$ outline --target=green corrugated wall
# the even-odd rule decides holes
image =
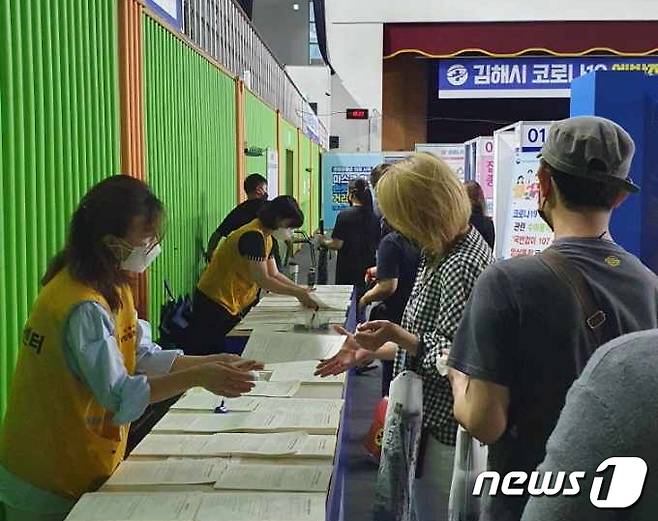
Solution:
[[[48,261],[64,244],[69,217],[81,197],[90,186],[119,170],[119,150],[116,3],[108,0],[60,0],[56,2],[38,1],[6,1],[0,9],[0,39],[3,43],[0,58],[0,125],[2,131],[0,173],[0,195],[3,204],[0,213],[0,315],[4,321],[0,329],[0,414],[4,414],[8,387],[19,347],[22,329]]]
[[[149,271],[150,307],[151,321],[157,324],[164,297],[163,280],[168,279],[177,295],[192,291],[205,264],[203,254],[209,236],[221,220],[236,203],[236,126],[235,81],[145,14],[144,28],[146,159],[147,179],[166,207],[168,223],[162,254]]]
[[[320,164],[321,147],[315,143],[311,143],[311,159],[312,177],[311,184],[312,188],[311,195],[312,229],[313,232],[319,228],[320,212],[320,207],[321,201],[320,197],[321,191]]]
[[[248,147],[259,147],[265,149],[276,149],[277,145],[277,113],[247,89],[244,96],[245,110],[245,137]],[[267,178],[267,154],[260,157],[246,157],[246,175],[254,173],[260,173]]]
[[[297,129],[285,120],[281,119],[280,124],[279,159],[279,166],[280,176],[279,191],[280,195],[291,195],[296,196],[298,192],[299,161],[298,152]],[[287,178],[286,171],[286,151],[292,151],[292,167],[293,177],[292,182]]]

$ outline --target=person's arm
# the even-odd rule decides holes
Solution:
[[[343,247],[344,243],[344,241],[340,239],[332,238],[323,238],[321,243],[325,248],[338,251],[339,250]]]
[[[345,214],[342,212],[337,215],[331,238],[322,237],[321,244],[325,247],[332,250],[340,250],[344,245],[344,241],[349,233],[349,224],[346,219]]]
[[[454,411],[456,420],[476,438],[488,444],[496,442],[504,433],[507,427],[510,396],[510,384],[514,372],[512,352],[517,338],[519,315],[513,293],[513,286],[504,271],[494,264],[488,268],[479,279],[471,295],[453,343],[448,363],[453,369],[450,373],[454,399]]]
[[[209,262],[212,258],[213,254],[224,235],[222,231],[221,232],[221,226],[215,230],[211,236],[208,243],[206,254],[206,258]]]
[[[359,303],[360,307],[364,307],[373,302],[384,300],[394,294],[397,289],[398,283],[398,278],[392,279],[378,280],[374,287],[365,293],[361,298]]]
[[[248,263],[250,276],[255,283],[263,289],[279,294],[293,296],[305,307],[313,309],[317,309],[317,303],[311,298],[309,289],[294,284],[290,284],[281,281],[277,278],[271,276],[268,267],[268,262],[251,261],[247,261]]]
[[[178,395],[192,387],[202,386],[213,392],[235,396],[249,391],[253,385],[250,373],[224,364],[208,364],[183,371],[162,375],[128,374],[114,332],[115,326],[107,312],[96,302],[84,302],[73,310],[66,323],[64,337],[65,341],[64,352],[70,371],[87,386],[94,397],[104,408],[114,413],[113,422],[118,425],[129,423],[140,417],[149,404]],[[144,368],[143,353],[141,363]]]
[[[274,278],[280,282],[289,286],[292,288],[298,288],[302,287],[295,283],[279,271],[274,258],[270,257],[267,263],[268,272],[269,276]]]
[[[449,369],[449,378],[452,386],[454,401],[454,415],[457,420],[472,436],[485,443],[490,444],[495,443],[504,433],[507,427],[507,419],[509,404],[509,391],[507,387],[483,380],[473,379],[467,375],[454,369]]]

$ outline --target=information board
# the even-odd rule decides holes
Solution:
[[[483,190],[486,203],[486,212],[488,216],[493,216],[494,192],[494,145],[493,138],[489,137],[481,137],[477,141],[475,180],[479,183]]]
[[[658,56],[647,57],[587,56],[589,57],[529,57],[496,59],[484,58],[466,58],[439,60],[438,69],[438,98],[470,98],[569,97],[571,82],[576,78],[595,71],[638,71],[653,75],[658,73]]]
[[[267,149],[267,177],[269,198],[273,199],[279,195],[279,170],[278,151],[275,149]]]
[[[518,256],[533,255],[542,251],[551,244],[554,234],[538,214],[539,186],[537,171],[540,162],[534,153],[518,153],[516,156],[510,193],[504,195],[509,198],[508,213],[504,222],[504,231],[497,233],[503,239],[503,258],[509,258]]]
[[[465,179],[465,144],[431,144],[416,144],[414,149],[418,152],[426,152],[434,154],[448,164],[448,165],[463,183]]]
[[[379,153],[362,154],[356,153],[352,154],[344,153],[327,153],[322,155],[323,199],[323,216],[325,229],[333,229],[337,214],[344,208],[348,206],[347,195],[349,182],[356,178],[363,177],[368,179],[373,168],[383,162],[383,156]]]

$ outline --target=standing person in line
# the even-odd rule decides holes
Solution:
[[[227,239],[220,244],[210,263],[202,275],[195,291],[190,329],[189,353],[197,355],[217,353],[224,351],[226,334],[237,324],[256,298],[260,288],[277,294],[295,296],[305,307],[314,308],[318,307],[310,295],[310,289],[296,284],[279,272],[272,255],[274,238],[284,241],[291,240],[292,230],[303,225],[304,217],[295,199],[289,196],[281,196],[265,203],[254,220],[231,233]]]
[[[0,438],[0,507],[4,508],[4,521],[58,521],[64,519],[80,497],[99,488],[124,458],[130,422],[139,419],[149,404],[165,400],[198,386],[223,396],[237,396],[250,390],[253,385],[249,371],[259,366],[250,362],[235,363],[239,358],[230,356],[188,357],[175,350],[163,351],[152,341],[150,324],[138,319],[129,284],[136,274],[144,272],[159,253],[164,214],[163,206],[143,182],[123,174],[101,181],[85,195],[73,215],[65,248],[51,261],[25,327]]]
[[[521,521],[621,521],[655,521],[658,510],[658,472],[658,451],[655,446],[658,435],[658,377],[658,330],[654,329],[621,336],[599,348],[589,360],[583,372],[570,389],[558,422],[547,443],[545,459],[538,469],[540,473],[552,472],[554,477],[560,472],[585,472],[585,478],[580,482],[581,494],[569,496],[562,494],[529,498]],[[601,508],[593,505],[589,495],[599,466],[608,458],[629,457],[643,459],[648,470],[643,488],[632,488],[626,477],[634,481],[641,476],[641,466],[629,470],[615,469],[615,489],[624,491],[629,503],[633,498],[633,492],[642,492],[635,503],[625,508]],[[607,491],[604,484],[596,498],[603,501],[619,494]]]
[[[257,173],[253,173],[246,177],[243,183],[243,187],[248,199],[241,203],[228,214],[210,237],[207,249],[207,259],[210,263],[213,254],[222,238],[227,237],[234,231],[257,218],[258,213],[268,199],[267,186],[267,181],[265,177]]]
[[[382,217],[377,200],[376,193],[376,188],[378,183],[381,178],[386,172],[391,165],[388,163],[382,163],[373,168],[370,175],[370,185],[373,191],[372,193],[373,197],[373,211],[375,215],[380,220]]]
[[[370,320],[387,320],[395,324],[401,324],[402,318],[417,275],[420,262],[420,250],[397,231],[391,231],[385,221],[381,227],[388,228],[377,249],[377,266],[368,270],[368,278],[375,280],[375,285],[360,298],[359,307],[364,310],[372,302],[380,302],[370,313]],[[393,373],[393,360],[382,360],[382,396],[388,396],[390,384]]]
[[[365,292],[365,280],[366,270],[375,264],[375,255],[380,235],[380,224],[373,212],[373,205],[372,196],[366,180],[361,177],[350,181],[348,189],[348,200],[350,207],[343,210],[338,214],[331,239],[321,238],[322,243],[325,247],[338,251],[335,285],[355,285],[357,302]]]
[[[571,275],[572,283],[557,274],[541,255],[516,258],[500,262],[489,268],[476,284],[450,354],[451,373],[456,417],[461,425],[480,441],[489,444],[489,469],[505,475],[512,471],[532,472],[544,458],[547,439],[557,423],[568,389],[580,374],[597,345],[625,333],[658,327],[658,278],[635,257],[614,242],[609,226],[612,211],[621,205],[629,193],[640,190],[628,177],[635,148],[632,138],[617,124],[604,118],[587,116],[572,118],[554,123],[542,151],[539,171],[539,213],[556,234],[551,248]],[[485,497],[483,519],[489,521],[518,521],[529,496],[525,495]],[[588,317],[583,308],[583,294],[590,294],[598,311]]]
[[[477,278],[493,260],[491,251],[480,235],[468,222],[471,210],[465,188],[445,162],[427,153],[416,153],[392,166],[379,182],[377,191],[381,209],[387,222],[421,250],[422,255],[417,277],[400,325],[387,321],[373,321],[360,325],[355,336],[349,336],[340,353],[318,366],[317,373],[325,376],[339,373],[372,359],[395,360],[395,375],[406,369],[415,370],[423,380],[423,440],[418,463],[420,474],[414,481],[412,496],[413,505],[418,521],[445,521],[447,517],[454,458],[457,427],[452,411],[452,394],[447,377],[442,375],[437,364],[446,360],[465,305]]]
[[[475,227],[482,236],[493,251],[495,242],[495,231],[492,218],[486,215],[486,202],[483,191],[479,183],[475,181],[467,181],[465,185],[471,204],[472,210],[470,221],[471,225]]]

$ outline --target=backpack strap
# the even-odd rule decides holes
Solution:
[[[539,257],[559,279],[568,285],[579,302],[585,318],[586,325],[595,348],[601,346],[605,341],[603,334],[603,326],[606,321],[607,317],[605,313],[597,303],[590,287],[580,270],[563,254],[553,248],[549,248],[540,253]]]

